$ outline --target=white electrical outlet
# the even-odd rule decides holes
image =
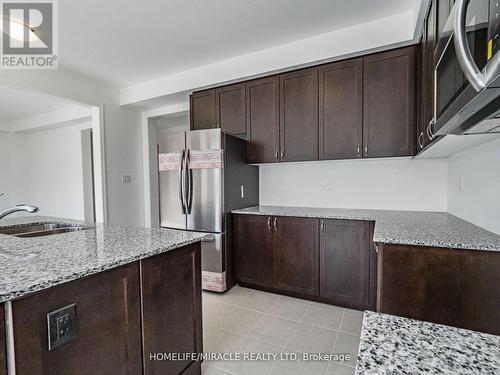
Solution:
[[[122,183],[131,183],[131,176],[127,175],[122,175]]]
[[[463,192],[464,188],[464,178],[463,176],[459,176],[458,185],[458,190],[461,192]]]

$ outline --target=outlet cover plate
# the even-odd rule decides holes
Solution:
[[[76,311],[76,304],[72,304],[51,312],[47,314],[48,336],[48,349],[51,350],[63,344],[76,338],[77,336]]]

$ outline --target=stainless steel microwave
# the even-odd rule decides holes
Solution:
[[[435,50],[434,61],[434,117],[427,131],[432,135],[459,134],[473,134],[495,132],[500,132],[500,0],[457,0],[453,7],[441,33]]]

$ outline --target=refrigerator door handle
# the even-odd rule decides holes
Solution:
[[[193,174],[192,170],[189,165],[190,163],[190,151],[188,148],[187,152],[186,161],[186,200],[187,214],[191,214],[192,209],[193,197]]]
[[[181,206],[182,212],[184,214],[186,214],[186,207],[184,199],[184,191],[183,184],[184,186],[183,179],[184,179],[183,174],[184,168],[185,154],[185,150],[182,150],[181,155],[179,169],[179,198]]]

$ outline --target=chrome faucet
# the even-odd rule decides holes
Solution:
[[[5,211],[0,212],[0,219],[1,219],[7,216],[16,212],[19,212],[24,211],[30,213],[35,213],[39,211],[39,208],[35,206],[25,204],[21,204],[13,207],[9,209],[3,210]]]

